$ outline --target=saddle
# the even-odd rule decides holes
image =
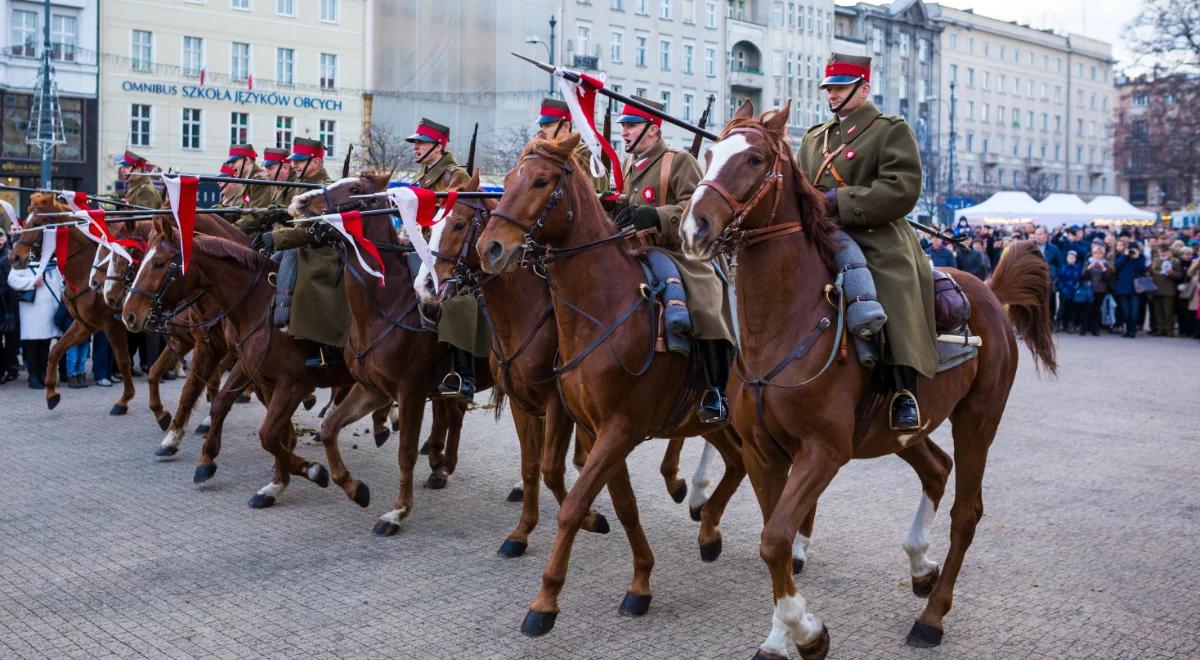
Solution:
[[[945,371],[974,358],[978,354],[979,338],[972,333],[968,325],[971,312],[970,300],[950,273],[934,269],[933,276],[935,327],[938,334],[938,373]],[[872,369],[881,364],[879,345],[870,338],[851,333],[860,364]]]
[[[933,273],[933,279],[935,314],[935,326],[939,334],[958,333],[965,329],[969,320],[971,312],[970,302],[966,295],[951,274],[934,268]]]

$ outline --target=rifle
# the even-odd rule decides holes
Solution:
[[[311,189],[323,188],[321,184],[298,181],[277,181],[248,178],[208,175],[199,175],[182,174],[178,176],[190,176],[200,181],[222,183],[237,183],[247,185],[255,185],[276,186]],[[153,173],[132,173],[128,176],[141,176],[155,178],[160,178],[166,175],[160,172]]]
[[[350,165],[351,161],[351,156],[353,148],[353,143],[348,148],[344,161],[342,171],[342,178],[345,178],[349,176]]]
[[[707,99],[706,107],[701,116],[697,125],[700,129],[704,129],[708,122],[713,104],[715,100],[715,96],[710,94]],[[694,158],[698,158],[702,141],[702,136],[698,133],[694,138],[691,147],[689,151]]]
[[[473,176],[476,153],[476,148],[479,122],[475,122],[474,128],[469,148],[468,157],[466,167],[469,176]]]
[[[605,113],[603,123],[603,139],[611,145],[612,113],[615,101],[610,96]],[[610,161],[607,151],[602,150],[601,156],[602,162],[607,172],[611,172],[613,165]]]

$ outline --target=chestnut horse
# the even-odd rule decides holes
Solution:
[[[97,269],[98,244],[86,237],[81,229],[72,226],[66,233],[68,240],[66,264],[60,264],[64,277],[63,301],[75,322],[51,347],[44,381],[48,408],[52,410],[61,402],[61,395],[58,391],[58,365],[66,350],[84,342],[97,332],[105,332],[113,351],[122,380],[122,394],[110,410],[109,415],[125,415],[128,411],[128,404],[135,394],[126,329],[105,304],[99,290],[93,286],[92,275]],[[31,196],[30,211],[24,226],[27,230],[66,219],[62,217],[46,217],[39,214],[70,211],[69,207],[58,200],[56,194],[51,192],[37,192]],[[15,269],[27,266],[31,251],[41,251],[43,232],[27,232],[22,234],[12,249],[11,262]],[[114,225],[115,233],[121,233],[120,225]],[[43,259],[54,255],[42,255]]]
[[[829,647],[828,630],[797,590],[788,566],[790,541],[840,467],[852,459],[897,454],[917,471],[924,491],[904,547],[910,561],[914,593],[930,599],[908,635],[908,644],[923,647],[939,644],[957,576],[983,510],[981,487],[988,451],[1004,411],[1019,359],[1014,330],[1031,350],[1036,363],[1054,373],[1056,365],[1050,317],[1048,268],[1036,248],[1026,241],[1009,246],[987,285],[965,272],[953,273],[971,301],[970,329],[983,339],[977,357],[921,384],[922,426],[906,449],[889,426],[887,405],[858,406],[871,398],[872,373],[853,359],[836,359],[843,337],[825,328],[842,328],[839,308],[826,293],[834,278],[830,268],[834,225],[824,217],[823,199],[798,169],[785,136],[791,104],[755,119],[752,105],[744,103],[707,153],[707,173],[692,197],[681,231],[687,256],[706,260],[720,250],[733,252],[739,261],[735,277],[743,352],[729,386],[733,423],[743,440],[743,459],[764,515],[760,553],[770,572],[775,606],[771,633],[759,648],[758,658],[784,658],[795,644],[803,658],[823,658]],[[953,461],[927,437],[947,418],[952,422],[956,481],[949,549],[942,568],[928,558],[929,534]],[[900,217],[900,231],[910,231]]]
[[[582,472],[560,507],[558,533],[538,592],[521,627],[525,635],[545,635],[554,624],[574,539],[595,497],[606,484],[633,551],[634,573],[620,610],[629,615],[645,614],[651,598],[649,577],[655,560],[640,525],[634,494],[629,485],[625,459],[636,446],[648,438],[704,436],[722,454],[727,470],[703,510],[699,540],[704,559],[715,559],[720,550],[719,516],[743,477],[738,438],[728,426],[700,424],[694,412],[700,388],[688,359],[675,353],[655,353],[657,322],[655,306],[642,294],[645,286],[642,266],[624,247],[623,236],[604,212],[588,178],[572,156],[580,138],[576,134],[561,140],[534,139],[524,150],[515,168],[506,177],[504,194],[477,242],[483,271],[496,275],[527,262],[539,262],[553,301],[560,357],[554,370],[566,410],[594,440]]]
[[[436,333],[423,329],[404,253],[388,216],[369,219],[363,223],[364,236],[380,249],[386,278],[382,285],[352,257],[345,258],[345,290],[351,317],[344,355],[348,369],[357,381],[346,396],[323,420],[320,434],[334,482],[354,501],[365,507],[370,498],[365,483],[353,478],[339,453],[338,438],[341,429],[371,412],[387,414],[393,401],[398,403],[400,490],[391,510],[381,516],[372,530],[378,535],[392,536],[399,531],[399,523],[413,511],[413,472],[426,399],[433,397],[434,424],[429,459],[432,472],[425,485],[434,489],[442,488],[455,468],[465,404],[461,399],[437,397],[436,365],[439,351]],[[387,175],[367,175],[345,178],[335,183],[294,197],[288,211],[296,218],[365,207],[365,203],[352,199],[352,195],[368,194],[387,187]],[[479,390],[492,386],[486,377],[478,380]]]

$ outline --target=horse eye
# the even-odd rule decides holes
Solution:
[[[751,155],[748,160],[748,163],[753,166],[757,166],[763,164],[764,160],[756,155]]]
[[[463,229],[465,226],[465,222],[461,221],[455,223],[453,228],[455,231],[459,231]]]
[[[542,188],[546,187],[549,183],[547,179],[543,178],[538,178],[533,185],[534,188]]]

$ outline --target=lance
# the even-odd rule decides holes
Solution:
[[[223,183],[237,183],[247,185],[253,185],[276,186],[311,189],[323,188],[322,184],[294,181],[282,181],[210,175],[201,175],[181,174],[180,176],[186,176],[194,178],[200,181]],[[132,173],[128,176],[141,176],[155,178],[166,176],[162,173]]]
[[[667,122],[715,142],[719,139],[717,135],[698,127],[630,97],[611,90],[606,87],[597,87],[596,92],[658,117]],[[517,53],[510,53],[518,58],[530,63],[545,71],[552,73],[559,71],[566,80],[576,83],[592,86],[579,72],[564,68],[557,69],[553,66]]]
[[[200,214],[258,214],[286,212],[285,208],[279,207],[274,209],[251,207],[223,207],[211,209],[197,208],[196,212]],[[148,217],[174,214],[170,209],[148,209],[142,210],[107,211],[104,218],[124,218],[130,216],[143,216]],[[71,216],[77,213],[68,211],[69,212],[60,212],[38,213],[39,216],[54,217]]]
[[[970,236],[954,236],[945,234],[933,227],[906,218],[907,222],[914,228],[930,235],[951,243],[960,244],[968,241]]]
[[[466,167],[469,176],[473,174],[474,170],[478,129],[479,124],[476,121],[469,147],[468,157]]]
[[[130,209],[136,209],[147,210],[147,207],[140,206],[114,199],[105,197],[93,196],[89,194],[87,199],[90,201],[118,206]],[[34,193],[60,193],[61,191],[15,186],[4,184],[0,184],[0,189]]]
[[[353,143],[348,148],[344,161],[342,171],[342,178],[347,178],[349,174],[351,160],[351,156],[353,148]]]
[[[19,230],[13,230],[10,234],[19,234],[36,232],[48,229],[53,229],[61,227],[83,227],[91,224],[90,220],[85,220],[81,219],[76,221],[61,223],[55,223],[24,228]],[[138,216],[125,216],[110,220],[106,220],[106,224],[113,224],[135,222],[152,219],[156,216],[148,215],[142,215]],[[75,215],[72,212],[65,215]],[[52,215],[50,214],[37,214],[40,215]]]
[[[613,98],[609,97],[608,102],[603,121],[603,139],[607,142],[611,144],[612,116],[613,107],[615,102]],[[611,163],[607,151],[602,150],[601,157],[604,167],[607,172],[611,172],[613,164]]]
[[[458,199],[498,199],[502,197],[503,192],[495,191],[459,191],[457,194]],[[390,194],[386,191],[374,193],[355,195],[350,196],[351,199],[362,199],[384,197]],[[451,193],[447,192],[436,192],[435,197],[439,199],[444,199]],[[395,212],[395,209],[390,209],[391,212]],[[368,213],[364,210],[364,214]]]
[[[707,99],[706,107],[701,116],[697,124],[700,129],[704,129],[708,122],[712,106],[715,100],[715,96],[710,94]],[[689,151],[694,158],[698,158],[699,156],[702,140],[702,136],[698,133],[694,138],[691,147]]]

